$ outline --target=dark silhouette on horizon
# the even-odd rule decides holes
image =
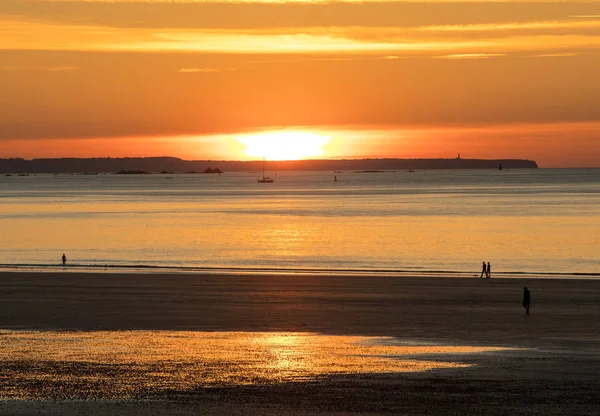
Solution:
[[[217,168],[213,169],[209,167],[207,169],[202,172],[202,173],[209,174],[220,174],[224,173],[224,172]]]
[[[188,161],[173,157],[148,157],[146,158],[44,158],[28,160],[20,158],[0,159],[0,173],[4,174],[17,173],[106,173],[139,171],[144,172],[204,172],[208,164],[214,173],[239,171],[252,172],[261,171],[262,160],[246,161],[228,161],[192,160]],[[536,161],[515,159],[502,160],[466,159],[412,159],[378,158],[376,159],[323,159],[276,161],[269,161],[269,171],[336,171],[381,170],[470,169],[497,169],[499,162],[505,167],[513,169],[538,168]]]
[[[63,252],[62,259],[62,265],[65,266],[66,264],[67,258],[65,254]]]
[[[482,271],[480,277],[480,279],[481,277],[482,279],[485,274],[487,277],[487,269],[485,261],[483,261],[482,266]]]
[[[485,278],[490,279],[491,277],[491,266],[489,262],[487,264],[486,276],[488,276]]]
[[[525,308],[526,312],[526,314],[529,314],[530,305],[531,299],[531,295],[527,287],[524,287],[523,298],[523,307]]]

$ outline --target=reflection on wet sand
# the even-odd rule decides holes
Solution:
[[[408,372],[421,372],[430,370],[469,367],[464,363],[422,360],[423,355],[477,353],[503,350],[493,347],[447,346],[421,346],[396,343],[394,338],[382,338],[351,336],[335,336],[307,333],[195,332],[159,331],[32,332],[17,331],[0,332],[0,398],[21,399],[97,399],[135,398],[173,391],[185,391],[198,388],[290,382],[312,381],[327,375]]]

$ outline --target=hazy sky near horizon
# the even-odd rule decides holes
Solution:
[[[236,159],[255,158],[260,146],[251,149],[254,135],[272,148],[285,142],[303,157],[454,157],[458,152],[464,157],[531,158],[543,166],[600,166],[600,1],[409,1],[87,0],[1,0],[0,11],[0,157],[115,156],[171,155],[186,158]]]

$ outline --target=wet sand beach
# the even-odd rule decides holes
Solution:
[[[1,272],[0,277],[0,330],[1,353],[0,414],[158,414],[451,414],[597,414],[600,401],[600,281],[579,279],[484,279],[447,277],[143,274]],[[525,315],[521,302],[524,285],[532,292],[531,315]]]

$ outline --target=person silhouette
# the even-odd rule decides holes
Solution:
[[[486,270],[486,265],[485,260],[482,264],[482,271],[480,277],[481,278],[483,278],[484,273],[485,274],[487,275],[486,271],[487,269]]]
[[[62,259],[62,265],[65,266],[66,264],[67,258],[65,254],[63,252]]]
[[[527,287],[524,287],[523,298],[523,307],[525,308],[526,312],[526,314],[529,314],[529,311],[531,299],[531,295]]]
[[[487,279],[491,278],[491,267],[489,262],[488,261],[487,266],[486,275]]]

